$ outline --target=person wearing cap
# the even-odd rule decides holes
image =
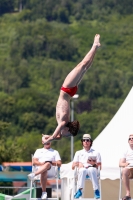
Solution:
[[[124,200],[131,200],[130,186],[129,180],[132,179],[133,179],[133,134],[130,134],[128,140],[129,147],[124,150],[124,152],[123,152],[119,161],[119,167],[122,167],[122,174],[123,182],[125,186],[126,191],[126,195],[121,199]]]
[[[102,168],[101,167],[101,157],[100,153],[95,151],[92,147],[93,140],[91,139],[91,135],[89,134],[84,134],[82,139],[81,140],[81,144],[82,142],[83,149],[76,152],[73,160],[72,167],[73,171],[74,170],[76,166],[78,169],[78,176],[77,189],[78,189],[75,195],[74,196],[75,199],[77,199],[82,196],[82,190],[84,187],[86,176],[89,176],[90,180],[91,179],[94,192],[94,196],[97,200],[98,199],[100,198],[99,183],[97,175],[98,175],[98,167]]]
[[[34,173],[30,173],[28,176],[30,180],[34,181],[37,175],[40,175],[40,179],[42,190],[42,194],[41,199],[46,199],[47,197],[46,187],[47,181],[47,171],[50,170],[51,166],[51,165],[60,167],[62,163],[61,164],[61,159],[58,151],[51,148],[51,142],[50,142],[46,144],[41,148],[36,150],[33,157],[33,165],[37,166],[36,167],[36,169]],[[46,138],[48,139],[50,137],[49,135],[45,135]],[[43,145],[43,141],[42,139],[42,143]]]

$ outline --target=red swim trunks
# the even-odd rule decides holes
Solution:
[[[76,94],[78,87],[77,86],[69,88],[66,88],[62,86],[60,90],[61,90],[65,92],[71,96],[72,97]]]

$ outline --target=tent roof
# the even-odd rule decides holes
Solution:
[[[105,167],[119,167],[119,160],[125,148],[126,149],[128,146],[128,140],[129,134],[133,133],[133,88],[132,88],[129,93],[125,100],[121,106],[118,111],[113,118],[105,128],[98,136],[94,141],[93,146],[93,148],[100,152],[101,153],[102,161],[102,166]]]

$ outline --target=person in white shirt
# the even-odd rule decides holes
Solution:
[[[45,144],[43,148],[39,149],[36,150],[33,157],[33,165],[37,166],[36,167],[36,169],[34,173],[30,173],[28,176],[30,180],[34,181],[37,175],[40,175],[40,179],[42,190],[42,194],[41,199],[46,199],[47,197],[46,187],[47,181],[47,171],[50,170],[51,166],[51,165],[60,167],[62,163],[61,164],[61,159],[59,154],[58,151],[51,148],[51,144],[50,142],[46,144]],[[47,139],[50,137],[49,135],[44,135],[48,138]]]
[[[133,134],[130,134],[128,140],[128,142],[129,146],[127,150],[126,148],[126,151],[122,154],[119,162],[119,166],[122,167],[122,176],[126,191],[126,196],[123,197],[122,200],[131,200],[130,187],[129,179],[132,178],[133,178]]]
[[[83,147],[83,149],[76,152],[73,160],[72,167],[73,171],[74,170],[76,166],[78,169],[78,184],[77,182],[78,188],[76,189],[78,189],[75,195],[74,194],[74,198],[78,198],[82,196],[82,190],[84,187],[85,180],[87,175],[89,176],[92,182],[92,184],[94,191],[94,197],[97,199],[101,198],[100,197],[99,185],[98,178],[98,169],[96,169],[100,166],[101,169],[101,157],[100,153],[95,151],[95,150],[91,148],[93,142],[90,135],[88,134],[84,134],[82,140],[81,140]]]

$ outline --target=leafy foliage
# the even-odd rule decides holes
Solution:
[[[23,150],[23,148],[19,148],[19,145],[17,144],[17,140],[12,142],[12,140],[10,140],[10,137],[8,141],[5,136],[3,136],[0,141],[0,163],[5,162],[14,162],[14,159],[17,163],[17,161],[21,161],[20,155],[22,154]]]
[[[131,0],[126,1],[94,0],[72,0],[57,0],[53,1],[49,0],[10,1],[6,0],[1,0],[0,6],[4,6],[0,19],[1,28],[0,31],[0,125],[0,162],[7,161],[30,161],[31,155],[37,148],[41,148],[41,133],[52,134],[57,124],[55,116],[55,110],[60,88],[66,76],[82,59],[91,47],[95,33],[101,34],[101,47],[96,54],[92,68],[86,73],[78,88],[79,98],[74,104],[74,118],[79,120],[81,127],[78,136],[74,137],[75,151],[82,147],[80,141],[83,133],[90,133],[93,139],[99,134],[112,118],[124,100],[133,85],[133,61],[132,56],[133,48],[132,44],[133,38],[133,27],[131,22],[133,18],[133,8]],[[70,162],[70,138],[64,139],[64,137],[61,141],[53,142],[53,147],[59,150],[63,162]]]
[[[8,12],[12,12],[14,9],[14,1],[12,0],[0,0],[0,15],[1,15]]]

